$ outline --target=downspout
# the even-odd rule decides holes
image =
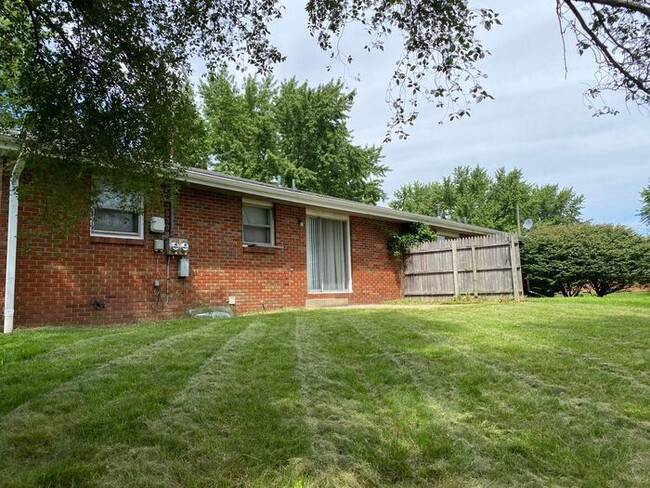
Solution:
[[[9,182],[7,236],[6,268],[5,281],[4,320],[4,334],[13,332],[14,314],[15,283],[16,265],[19,200],[18,196],[19,180],[25,165],[21,150],[14,166]]]

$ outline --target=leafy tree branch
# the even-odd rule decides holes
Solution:
[[[650,45],[648,41],[650,30],[650,5],[646,2],[603,0],[590,1],[584,0],[557,0],[558,14],[568,29],[574,32],[577,40],[577,48],[580,55],[590,50],[594,55],[599,75],[596,84],[586,91],[587,98],[600,100],[594,108],[596,115],[618,112],[601,98],[605,91],[622,91],[627,101],[646,107],[650,104]]]
[[[202,130],[188,81],[194,59],[199,58],[215,71],[227,63],[241,70],[250,67],[265,74],[284,56],[269,40],[269,25],[283,14],[284,5],[279,0],[203,0],[176,2],[165,0],[120,0],[105,2],[74,0],[4,0],[0,5],[0,132],[17,131],[24,148],[32,186],[53,178],[60,182],[61,192],[77,190],[93,174],[99,173],[117,185],[142,186],[152,190],[178,176],[184,166],[206,164],[201,158],[196,134]],[[305,4],[308,17],[307,26],[321,48],[338,57],[342,34],[349,23],[360,25],[367,35],[364,49],[382,52],[388,42],[398,41],[402,47],[388,85],[387,99],[393,112],[389,132],[406,138],[409,125],[417,119],[423,103],[428,103],[451,119],[469,116],[473,104],[491,98],[480,63],[489,53],[481,41],[481,32],[500,25],[500,16],[490,8],[471,8],[466,0],[406,1],[367,0],[308,0]],[[586,94],[596,100],[609,90],[623,91],[628,102],[650,107],[650,3],[646,0],[555,0],[565,29],[576,33],[578,53],[595,52],[598,81]],[[47,154],[57,154],[65,164],[53,163]],[[617,112],[606,104],[595,113]]]
[[[640,2],[629,1],[625,0],[573,0],[579,3],[598,4],[605,5],[613,7],[620,7],[632,11],[638,12],[650,17],[650,6],[644,4]]]

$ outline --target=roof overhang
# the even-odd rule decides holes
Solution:
[[[199,186],[212,188],[232,193],[263,198],[273,201],[305,206],[308,208],[326,210],[387,221],[404,223],[415,222],[422,222],[435,228],[465,235],[480,235],[501,233],[496,230],[424,215],[400,211],[389,208],[365,204],[357,202],[269,184],[236,177],[198,168],[188,168],[183,179],[187,183]],[[11,133],[0,133],[0,150],[18,150],[17,134]]]
[[[19,149],[19,145],[16,141],[16,135],[12,133],[0,133],[0,150],[9,150],[16,151]]]
[[[244,195],[259,197],[278,202],[301,205],[310,208],[340,212],[346,214],[402,223],[415,222],[422,222],[438,229],[442,229],[466,235],[480,235],[501,233],[500,231],[429,216],[395,210],[390,208],[365,204],[358,202],[273,185],[235,177],[201,169],[191,168],[186,170],[186,176],[185,181],[194,185],[213,188],[228,192]]]

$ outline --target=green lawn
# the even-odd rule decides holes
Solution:
[[[368,486],[477,487],[525,486],[650,487],[650,294],[635,293],[596,298],[530,300],[524,303],[482,303],[414,308],[297,311],[257,315],[222,321],[185,320],[122,328],[44,329],[0,337],[0,483],[4,486],[201,486],[364,487]]]

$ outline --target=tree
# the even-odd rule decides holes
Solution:
[[[641,217],[641,222],[646,225],[650,226],[650,182],[641,192],[641,198],[642,206],[639,212],[639,216]]]
[[[534,229],[526,236],[522,246],[522,269],[528,278],[531,289],[538,293],[546,295],[561,293],[565,296],[576,296],[587,284],[600,297],[626,288],[636,284],[646,284],[650,282],[650,239],[639,236],[630,229],[622,226],[606,225],[595,225],[583,223],[566,225],[544,225]]]
[[[557,16],[564,21],[564,28],[572,31],[576,36],[579,55],[589,51],[594,54],[597,70],[596,83],[586,91],[587,97],[596,100],[594,108],[597,115],[604,113],[615,113],[618,111],[601,101],[601,93],[608,91],[619,91],[624,93],[627,101],[643,106],[650,106],[650,44],[647,37],[650,32],[650,3],[646,0],[602,0],[598,1],[580,0],[557,0]]]
[[[200,55],[212,69],[230,61],[238,67],[249,66],[264,72],[284,57],[269,41],[268,23],[281,16],[283,7],[279,0],[171,2],[167,0],[119,0],[108,2],[69,0],[3,0],[0,13],[0,131],[16,130],[22,146],[17,168],[27,167],[35,174],[50,174],[50,155],[64,160],[59,181],[68,184],[71,191],[79,186],[79,175],[102,172],[120,184],[163,178],[170,182],[184,164],[192,164],[187,151],[185,96],[192,60]],[[428,100],[454,118],[469,115],[469,105],[491,97],[481,84],[484,75],[476,64],[488,54],[478,38],[479,29],[489,29],[501,22],[492,9],[470,8],[466,0],[414,1],[354,0],[310,0],[306,2],[309,28],[321,48],[350,61],[338,49],[338,40],[349,23],[360,23],[369,36],[365,49],[382,50],[389,37],[398,39],[404,47],[389,84],[389,100],[394,113],[392,125],[399,134],[417,118],[419,101]],[[630,101],[647,107],[650,90],[648,76],[650,7],[647,0],[556,0],[557,11],[565,26],[578,35],[578,52],[595,51],[601,76],[592,93],[596,97],[606,89],[622,90]]]
[[[395,198],[389,205],[395,209],[443,217],[468,223],[508,231],[517,230],[516,211],[518,205],[522,219],[529,218],[536,222],[543,222],[556,224],[578,222],[584,198],[568,188],[561,188],[557,185],[548,185],[538,186],[524,181],[522,171],[517,169],[508,172],[503,168],[497,169],[494,178],[490,177],[485,169],[480,167],[458,166],[454,170],[452,175],[443,178],[441,182],[432,182],[423,184],[418,182],[404,185],[396,191]]]
[[[588,279],[583,271],[584,262],[577,259],[584,250],[579,244],[578,234],[583,230],[583,226],[575,226],[561,225],[559,226],[542,226],[534,228],[530,234],[522,241],[521,249],[522,271],[527,279],[531,291],[537,295],[551,296],[560,292],[564,297],[577,296],[588,283]]]
[[[354,99],[354,92],[346,93],[341,82],[331,82],[314,88],[291,79],[277,85],[270,76],[261,80],[249,77],[240,88],[223,69],[219,74],[211,74],[201,88],[205,115],[209,129],[208,133],[216,170],[269,183],[279,177],[288,185],[293,179],[301,189],[373,204],[386,196],[380,187],[388,167],[380,164],[380,147],[360,147],[352,144],[352,134],[345,124]]]

